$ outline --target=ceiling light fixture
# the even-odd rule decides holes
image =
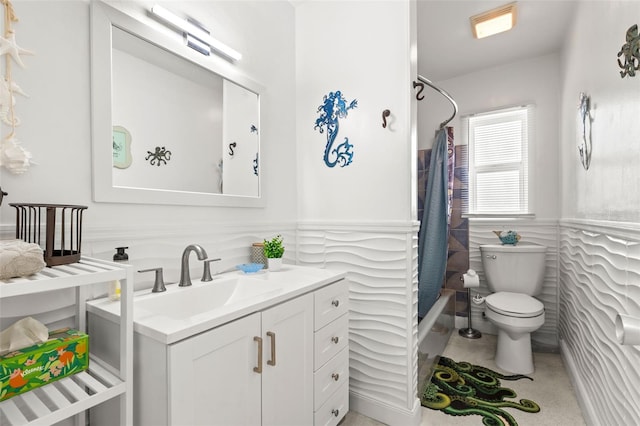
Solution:
[[[154,5],[151,9],[152,14],[153,14],[175,27],[183,31],[187,34],[187,39],[196,39],[202,43],[197,43],[200,48],[203,43],[210,48],[217,52],[237,61],[241,59],[242,55],[237,51],[209,35],[207,31],[199,27],[188,21],[181,18],[164,8],[158,5]]]
[[[508,4],[471,17],[470,20],[473,34],[475,38],[479,39],[510,30],[515,26],[517,14],[516,2]]]

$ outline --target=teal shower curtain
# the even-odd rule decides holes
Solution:
[[[424,203],[424,209],[419,232],[418,259],[418,318],[423,318],[438,298],[445,276],[448,253],[449,219],[453,177],[453,155],[448,154],[453,152],[453,128],[441,128],[437,133],[432,150]]]

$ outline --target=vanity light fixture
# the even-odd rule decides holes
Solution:
[[[199,51],[204,47],[208,50],[209,48],[230,58],[237,61],[241,59],[242,55],[237,51],[216,39],[210,36],[208,32],[193,23],[183,19],[174,14],[163,7],[155,4],[151,9],[151,13],[155,15],[173,26],[185,32],[187,36],[187,41],[199,47],[195,49]]]
[[[475,38],[479,39],[503,32],[512,29],[516,23],[517,11],[516,2],[514,2],[488,11],[483,13],[472,16],[470,20],[473,34]]]

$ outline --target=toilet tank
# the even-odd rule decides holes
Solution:
[[[480,249],[483,267],[489,288],[492,292],[505,291],[527,294],[532,296],[540,294],[544,280],[546,247],[538,244],[521,242],[516,245],[481,245]]]

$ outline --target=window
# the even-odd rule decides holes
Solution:
[[[528,150],[533,108],[532,106],[524,106],[475,115],[467,117],[469,160],[469,189],[468,212],[472,215],[505,216],[530,215],[528,163]]]

